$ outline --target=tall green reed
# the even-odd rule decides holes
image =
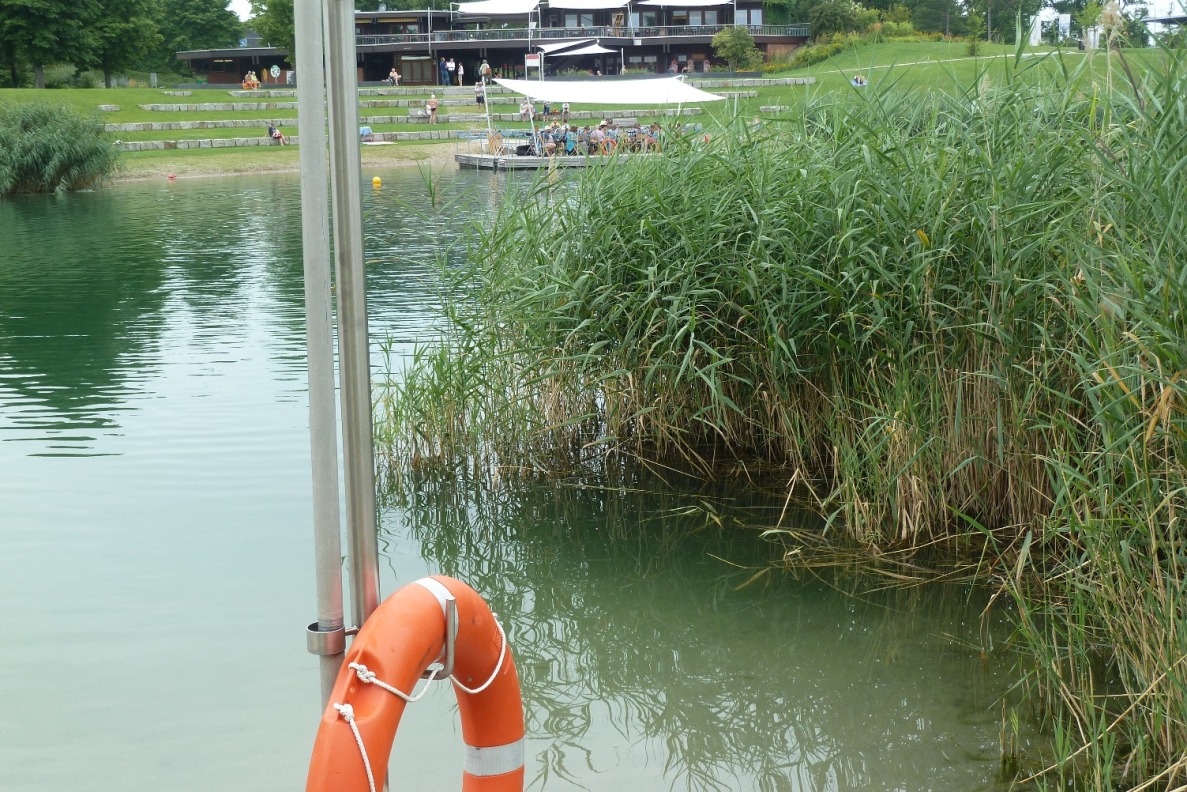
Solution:
[[[391,397],[391,464],[465,465],[499,475],[545,475],[620,458],[679,461],[712,476],[722,461],[779,470],[822,510],[837,537],[875,551],[935,551],[981,558],[981,573],[1013,596],[1033,710],[1061,736],[1044,779],[1070,778],[1089,789],[1141,782],[1180,784],[1187,769],[1184,555],[1178,518],[1187,480],[1183,466],[1184,328],[1182,260],[1187,65],[1174,56],[1141,87],[1096,77],[1087,62],[1073,70],[1018,59],[1000,80],[979,79],[962,92],[924,97],[892,90],[812,97],[794,115],[704,141],[669,137],[663,156],[590,171],[567,186],[538,182],[480,230],[470,267],[457,272],[457,314],[445,343],[428,350]]]
[[[118,153],[105,134],[97,118],[83,116],[69,108],[37,103],[24,104],[0,104],[0,195],[77,190],[91,187],[109,177],[117,163]]]

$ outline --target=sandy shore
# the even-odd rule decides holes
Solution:
[[[268,173],[298,172],[300,168],[297,146],[286,150],[271,148],[247,148],[191,151],[183,149],[162,157],[158,152],[151,157],[123,156],[114,181],[148,180],[174,177],[178,179]],[[454,153],[465,149],[464,142],[449,141],[429,144],[394,143],[390,145],[363,145],[361,151],[364,174],[368,167],[383,169],[421,165],[427,165],[435,169],[454,165]]]

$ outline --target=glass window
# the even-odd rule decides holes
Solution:
[[[756,26],[762,25],[762,8],[754,9],[737,9],[735,13],[735,24],[745,26],[745,25]]]

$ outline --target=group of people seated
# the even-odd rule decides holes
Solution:
[[[254,70],[249,70],[245,75],[241,85],[244,90],[255,90],[259,88],[261,83]]]
[[[560,155],[609,155],[617,152],[636,151],[659,151],[663,131],[657,122],[645,128],[637,120],[632,126],[620,128],[616,123],[604,121],[596,127],[587,125],[579,129],[576,125],[565,126],[555,119],[551,124],[537,131],[532,146],[533,153],[547,156]]]

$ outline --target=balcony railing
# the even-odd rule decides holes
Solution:
[[[428,47],[430,40],[433,44],[469,41],[483,42],[574,39],[608,39],[621,38],[630,39],[696,37],[710,37],[734,25],[685,25],[681,26],[652,26],[633,28],[626,26],[608,26],[573,28],[492,28],[477,30],[451,30],[412,34],[362,35],[356,37],[356,46],[372,46],[398,44],[418,44]],[[809,37],[811,27],[806,24],[787,25],[743,25],[754,37]]]

